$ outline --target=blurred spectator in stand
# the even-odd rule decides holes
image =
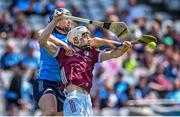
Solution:
[[[22,82],[22,78],[23,72],[21,70],[20,66],[17,65],[12,68],[14,69],[12,69],[14,74],[10,83],[10,87],[9,88],[5,94],[5,95],[7,102],[6,107],[7,111],[10,116],[18,116],[19,109],[21,109],[21,101],[22,97],[21,92]],[[14,112],[15,110],[15,114]]]
[[[57,8],[65,8],[66,6],[66,1],[64,0],[57,0],[56,4],[57,6]]]
[[[112,85],[108,82],[108,78],[104,81],[103,88],[102,86],[99,90],[100,105],[100,110],[106,107],[111,107],[111,108],[115,107],[117,102],[117,98],[114,92],[113,87],[114,86],[110,86]]]
[[[54,12],[53,11],[56,7],[56,0],[48,0],[46,5],[45,6],[45,7],[47,14],[52,13],[50,12]]]
[[[14,16],[19,13],[24,13],[28,11],[30,6],[31,0],[13,0],[13,2],[9,8],[10,11]]]
[[[35,54],[36,56],[39,51],[39,45],[37,41],[37,31],[35,30],[31,30],[30,35],[30,37],[28,39],[27,46],[25,47],[29,47],[34,48]]]
[[[104,79],[103,76],[104,72],[104,68],[99,64],[96,64],[94,69],[95,69],[97,70],[94,70],[93,75],[93,83],[91,91],[92,101],[93,107],[98,108],[99,108],[99,91],[103,86]]]
[[[126,58],[123,62],[123,67],[126,71],[127,72],[130,74],[133,73],[137,66],[137,61],[135,57],[133,55],[133,51],[128,51],[127,53],[127,57]]]
[[[170,91],[166,96],[166,98],[171,100],[175,100],[179,102],[178,105],[180,105],[180,97],[179,99],[180,95],[180,80],[178,77],[175,81],[174,79],[172,90],[170,90]]]
[[[148,19],[144,16],[140,17],[139,17],[134,20],[135,21],[135,25],[137,25],[137,27],[141,30],[142,34],[147,34],[146,30],[145,29],[146,24],[147,20]]]
[[[137,73],[138,75],[138,76],[142,74],[140,73],[146,74],[147,78],[148,77],[154,73],[156,68],[156,61],[154,61],[154,58],[153,51],[148,50],[148,48],[145,48],[144,52],[145,51],[143,55],[143,53],[139,53],[137,56],[138,64],[138,66],[135,71],[139,73]]]
[[[27,51],[25,51],[25,52],[22,59],[22,64],[26,69],[30,69],[34,70],[37,69],[39,64],[38,65],[39,61],[37,57],[36,55],[35,57],[34,48],[32,47],[28,47]]]
[[[33,115],[31,114],[32,106],[32,86],[29,82],[27,77],[32,77],[27,75],[33,74],[31,73],[33,72],[29,73],[25,72],[26,70],[21,64],[17,64],[19,65],[15,66],[12,68],[13,72],[12,80],[11,80],[9,89],[6,91],[5,95],[7,102],[6,108],[8,113],[7,114],[11,116],[29,115]],[[29,70],[28,72],[30,72]]]
[[[96,70],[95,70],[93,83],[93,87],[91,91],[91,94],[93,94],[94,98],[93,97],[94,106],[96,106],[96,108],[100,109],[100,110],[108,106],[108,98],[109,94],[108,89],[109,86],[106,84],[109,83],[109,84],[111,83],[107,82],[108,80],[108,78],[106,77],[108,77],[103,66],[98,64],[95,67]]]
[[[118,12],[117,7],[116,7],[114,5],[108,6],[106,10],[107,17],[106,15],[107,19],[105,20],[107,21],[111,15],[115,15],[116,16]],[[116,17],[113,18],[118,19]]]
[[[121,107],[125,105],[127,100],[126,97],[126,93],[128,86],[128,84],[127,83],[123,81],[123,74],[120,72],[119,71],[116,75],[116,80],[114,84],[114,89],[118,99],[117,106],[117,107]]]
[[[127,91],[126,92],[126,96],[127,100],[125,101],[130,100],[137,100],[138,99],[135,88],[133,85],[128,85]],[[126,104],[127,104],[127,103],[126,102]]]
[[[112,108],[121,107],[125,107],[126,109],[128,100],[136,100],[140,99],[143,103],[144,99],[159,99],[163,98],[167,99],[180,101],[180,90],[179,84],[180,72],[180,32],[179,28],[180,24],[178,12],[174,12],[172,6],[175,5],[177,9],[179,4],[178,0],[173,1],[153,0],[146,1],[140,0],[105,0],[107,1],[99,0],[94,2],[86,0],[77,0],[73,3],[72,0],[12,0],[7,1],[3,0],[0,3],[1,8],[0,23],[0,81],[7,90],[0,86],[0,98],[6,96],[7,108],[5,112],[0,107],[0,114],[5,115],[23,116],[28,115],[33,115],[32,111],[35,107],[32,104],[32,83],[36,75],[35,71],[39,65],[39,47],[37,43],[37,29],[42,26],[42,28],[47,20],[47,15],[57,7],[62,8],[66,7],[71,9],[73,15],[80,17],[87,17],[94,19],[91,13],[97,13],[102,21],[116,21],[123,21],[129,26],[129,33],[126,40],[139,38],[143,34],[150,34],[156,36],[158,39],[158,45],[156,49],[152,50],[141,44],[136,45],[124,56],[115,60],[112,60],[108,62],[104,62],[100,65],[97,64],[94,71],[93,87],[91,93],[93,103],[93,107],[100,111],[106,107],[111,111]],[[92,25],[88,25],[89,28],[94,36],[120,41],[124,41],[115,36],[113,33],[102,28],[98,28]],[[4,96],[1,91],[8,92]],[[5,102],[0,101],[0,106]],[[21,60],[20,54],[23,55]]]
[[[145,98],[150,94],[151,90],[149,86],[148,85],[148,77],[144,76],[146,75],[141,75],[139,78],[138,84],[136,86],[136,91],[138,95],[137,96],[138,99],[142,99]]]
[[[27,52],[28,51],[31,51],[29,50],[33,49],[32,52],[33,50],[33,55],[34,59],[38,59],[33,61],[36,63],[37,64],[39,64],[40,53],[39,50],[39,45],[37,41],[37,31],[36,30],[32,30],[30,33],[30,36],[28,40],[27,41],[26,47],[23,49],[26,50],[27,50],[27,51],[23,51],[25,52],[24,53],[24,56],[27,56],[25,54],[27,54]],[[36,65],[34,66],[38,66],[40,65]],[[35,62],[36,60],[38,63]]]
[[[176,32],[173,21],[169,20],[165,21],[163,23],[164,39],[163,41],[166,45],[171,46],[176,46],[174,47],[179,48],[179,45],[178,44],[180,41],[179,42],[180,39],[177,33]]]
[[[123,21],[124,22],[128,25],[132,25],[133,21],[132,18],[130,18],[129,10],[127,9],[123,9],[118,15],[120,19],[120,21]]]
[[[129,26],[130,31],[129,35],[130,37],[128,38],[132,39],[136,39],[142,36],[142,34],[147,34],[145,27],[146,25],[146,20],[147,20],[145,16],[140,17],[134,18],[133,22],[134,23]]]
[[[72,12],[72,15],[75,16],[79,17],[83,17],[83,14],[79,8],[74,2],[70,7]]]
[[[152,77],[153,77],[152,82],[149,83],[149,87],[157,92],[158,92],[159,96],[159,98],[162,98],[160,99],[164,98],[164,97],[170,88],[171,86],[169,82],[166,78],[164,74],[163,73],[164,68],[162,63],[157,65],[157,70]]]
[[[141,17],[142,16],[144,11],[142,11],[139,9],[138,9],[137,5],[138,7],[137,0],[128,0],[128,4],[127,5],[124,9],[128,9],[130,18],[133,20],[135,19],[133,18]]]
[[[15,45],[12,41],[8,41],[7,44],[6,50],[7,49],[3,55],[2,56],[0,62],[1,60],[0,64],[1,62],[1,68],[5,70],[11,70],[12,67],[17,65],[18,64],[19,64],[21,59],[19,54],[15,52]]]
[[[158,38],[159,37],[159,33],[161,32],[161,23],[156,20],[154,20],[151,25],[150,31],[147,33],[154,36]],[[158,39],[158,43],[161,43],[159,41],[161,40]]]
[[[114,86],[108,85],[108,82],[106,82],[105,86],[106,84],[106,89],[108,92],[108,96],[106,104],[108,106],[106,107],[113,108],[117,107],[118,99],[118,98],[114,90]]]
[[[3,11],[0,17],[0,38],[4,39],[8,39],[7,38],[12,36],[13,28],[13,26],[10,21],[11,19],[10,20],[10,16],[8,12],[9,11],[4,10],[6,11]]]
[[[45,7],[40,0],[32,0],[31,2],[28,10],[27,13],[41,15],[46,13],[45,9],[46,11]]]
[[[99,108],[100,110],[106,107],[107,107],[107,103],[106,103],[108,99],[108,93],[104,87],[100,88],[98,93],[100,101],[99,99],[99,103],[100,105]]]
[[[34,74],[34,70],[24,68],[24,73],[22,77],[21,93],[22,98],[21,101],[21,106],[20,117],[21,115],[25,116],[28,115],[32,115],[33,109],[33,104],[32,106],[33,100],[33,98],[32,93],[33,93],[31,81]]]
[[[28,25],[26,23],[26,17],[22,14],[18,14],[16,18],[16,24],[14,26],[14,37],[21,40],[23,39],[27,39],[29,32]]]
[[[167,59],[168,60],[163,63],[165,63],[164,70],[164,74],[171,84],[172,82],[173,84],[174,80],[178,77],[178,66],[177,62],[179,61],[175,61],[174,57],[173,59],[173,54],[172,57]]]

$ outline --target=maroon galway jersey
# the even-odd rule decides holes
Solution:
[[[60,48],[59,52],[56,58],[60,64],[61,70],[61,79],[65,87],[71,80],[72,84],[74,84],[78,86],[83,88],[89,92],[92,86],[93,74],[92,74],[94,67],[95,63],[98,62],[99,55],[99,51],[97,51],[93,48],[92,48],[88,51],[84,51],[80,49],[72,56],[66,56],[65,53],[67,51],[62,48]]]

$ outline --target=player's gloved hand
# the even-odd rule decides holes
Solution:
[[[71,47],[67,46],[62,47],[66,50],[66,51],[65,55],[68,56],[73,56],[74,55],[76,51]]]
[[[117,48],[120,49],[120,54],[123,55],[127,50],[128,52],[128,49],[132,47],[132,46],[131,42],[127,41],[125,41],[122,43],[122,47]]]
[[[63,19],[63,17],[64,13],[62,12],[58,12],[56,9],[54,12],[53,20],[58,21],[62,19]]]
[[[132,48],[132,45],[130,41],[124,41],[123,44],[126,48]]]
[[[130,48],[132,47],[132,45],[130,41],[125,41],[124,40],[123,45],[121,49],[121,52],[124,53]]]

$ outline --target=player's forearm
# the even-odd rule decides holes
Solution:
[[[125,53],[129,48],[127,45],[123,45],[123,46],[117,49],[113,50],[109,52],[107,52],[101,53],[100,59],[100,63],[101,62],[115,58],[119,57]]]
[[[113,58],[116,58],[121,56],[130,48],[128,47],[124,45],[122,45],[124,46],[115,50],[113,50],[110,52],[110,56]]]
[[[120,42],[115,41],[106,39],[103,39],[101,38],[96,37],[92,39],[90,43],[91,46],[97,48],[104,46],[110,46],[113,47],[111,46],[115,47],[115,44],[119,44]]]
[[[57,46],[63,47],[64,48],[68,47],[68,45],[62,41],[56,38],[55,36],[51,35],[50,36],[48,40],[49,41],[53,43]]]
[[[92,47],[99,48],[101,46],[102,46],[106,44],[104,40],[100,38],[96,38],[96,37],[92,39],[90,44]]]
[[[91,46],[95,48],[99,48],[99,47],[104,45],[105,41],[103,39],[99,38],[96,38],[96,37],[92,39],[90,43],[90,47]]]
[[[48,39],[50,36],[56,25],[57,21],[53,20],[44,28],[44,29],[38,32],[39,36],[39,40],[38,40],[40,44],[47,43]]]

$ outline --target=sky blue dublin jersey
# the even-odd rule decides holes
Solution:
[[[60,81],[60,65],[56,59],[56,58],[51,55],[42,47],[40,47],[40,67],[38,75],[37,74],[37,79],[40,79],[52,81]],[[66,43],[67,43],[67,39],[66,36],[68,35],[64,34],[59,34],[55,32],[53,32],[52,35],[53,35],[60,40]]]

